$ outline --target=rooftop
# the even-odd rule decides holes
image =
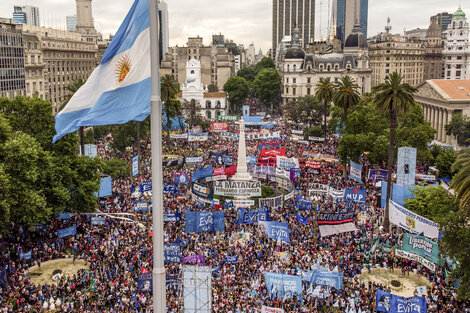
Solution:
[[[439,80],[429,80],[428,82],[445,98],[449,100],[465,100],[470,101],[470,80],[447,80],[441,79]]]

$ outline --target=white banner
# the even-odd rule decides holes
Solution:
[[[187,139],[188,137],[188,133],[178,134],[176,134],[170,133],[170,139]]]
[[[291,133],[294,134],[302,135],[303,134],[303,130],[291,130]]]
[[[284,201],[288,200],[294,197],[295,195],[295,189],[293,188],[290,192],[284,195]]]
[[[391,223],[400,227],[411,233],[417,234],[424,233],[424,237],[425,236],[432,239],[437,239],[439,235],[439,225],[432,221],[414,213],[408,210],[402,206],[390,200],[389,203],[390,210],[389,215],[390,221]]]
[[[186,157],[186,164],[197,164],[202,162],[203,160],[202,156],[197,156],[199,157]]]
[[[283,202],[283,195],[281,195],[276,197],[270,198],[262,198],[258,199],[259,201],[259,207],[265,207],[281,209]]]
[[[292,134],[294,135],[291,135],[291,139],[295,141],[303,140],[303,136],[296,135]]]
[[[244,208],[250,208],[248,207],[255,205],[254,200],[225,200],[225,203],[229,203],[230,205],[233,201],[233,205],[237,208],[243,207]]]
[[[188,142],[196,142],[207,141],[208,139],[208,133],[203,133],[199,135],[198,135],[191,133],[188,136]]]
[[[310,143],[308,141],[304,140],[299,140],[298,143],[307,145]]]
[[[434,272],[436,271],[436,264],[430,261],[425,258],[420,256],[417,254],[398,249],[396,249],[395,254],[396,252],[396,256],[415,261],[421,264],[429,269]]]
[[[345,191],[344,189],[342,190],[337,190],[331,187],[329,187],[328,194],[330,196],[334,199],[341,201],[343,200]]]
[[[415,178],[418,180],[435,181],[436,181],[436,177],[435,175],[431,175],[421,174],[416,173]]]
[[[263,305],[262,308],[261,313],[284,313],[284,310],[279,308],[268,307]]]
[[[221,180],[225,180],[227,179],[227,175],[215,175],[217,176],[213,176],[205,178],[206,182],[213,181]]]
[[[319,141],[321,142],[325,141],[325,138],[319,137],[310,136],[309,135],[308,140],[313,141]]]
[[[213,200],[206,199],[202,197],[200,197],[196,195],[191,192],[193,202],[194,201],[200,201],[200,202],[212,204],[212,203],[216,204],[220,204],[220,203],[219,199],[211,199]]]
[[[311,187],[307,192],[308,197],[309,196],[318,195],[318,196],[327,195],[328,193],[329,186],[327,185],[317,183],[313,183],[312,182]]]
[[[276,163],[278,168],[284,168],[288,169],[295,168],[299,168],[299,162],[297,158],[291,157],[293,158],[288,158],[284,156],[276,156]]]
[[[290,171],[287,171],[282,169],[276,168],[276,175],[277,177],[281,177],[288,180],[290,179]]]
[[[223,196],[244,197],[252,197],[261,196],[261,183],[258,181],[216,181],[214,185],[214,194]]]

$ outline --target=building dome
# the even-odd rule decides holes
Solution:
[[[361,31],[360,26],[359,24],[355,24],[350,35],[347,38],[344,45],[344,48],[348,48],[353,49],[353,48],[358,49],[367,48],[367,41],[365,37]]]
[[[458,10],[453,14],[452,18],[455,19],[462,19],[466,17],[465,13],[463,11],[460,6],[459,6]]]
[[[293,47],[288,49],[285,56],[285,59],[303,59],[305,56],[305,52],[301,49],[297,47]]]

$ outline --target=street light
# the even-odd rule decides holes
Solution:
[[[150,215],[151,217],[150,210],[150,200],[152,197],[152,192],[150,191],[145,191],[143,194],[145,201],[146,199],[147,205],[147,227],[149,236],[150,238]]]
[[[318,202],[321,198],[321,197],[317,195],[314,195],[310,198],[312,202],[313,200],[315,204],[314,211],[314,240],[315,246],[316,248],[317,240],[316,232],[317,226],[317,212]]]

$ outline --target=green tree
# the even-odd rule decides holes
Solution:
[[[322,119],[323,107],[321,103],[313,96],[304,96],[288,102],[284,107],[286,113],[288,118],[297,123],[303,123],[309,126],[316,126],[322,124]]]
[[[239,112],[243,103],[249,94],[249,86],[247,81],[243,77],[237,76],[231,76],[224,85],[224,90],[228,95],[228,99],[231,104],[234,111]]]
[[[130,121],[123,124],[115,125],[111,131],[113,140],[113,147],[124,153],[127,147],[133,147],[138,141],[138,135],[137,131],[138,129],[136,121]],[[149,134],[150,130],[150,118],[148,117],[140,124],[140,132],[143,137],[145,137]]]
[[[335,85],[335,91],[333,97],[333,101],[335,105],[341,107],[343,110],[343,122],[346,126],[348,114],[348,110],[354,107],[359,103],[360,99],[359,94],[357,90],[359,87],[355,82],[349,75],[344,75]]]
[[[78,78],[78,79],[70,83],[67,87],[67,91],[68,93],[65,98],[59,110],[60,111],[63,109],[77,91],[85,84],[86,80],[81,79],[83,78]],[[80,140],[81,154],[84,155],[85,153],[85,147],[84,130],[84,126],[79,127]]]
[[[469,119],[461,114],[454,114],[452,118],[451,122],[445,126],[446,134],[450,136],[451,134],[456,138],[459,145],[468,145],[467,141],[470,137],[470,123]]]
[[[130,175],[130,168],[129,164],[125,160],[113,157],[114,158],[108,159],[100,159],[100,165],[101,173],[105,175],[110,176],[114,179],[116,179],[120,177],[125,177]]]
[[[407,112],[414,103],[413,94],[418,90],[406,83],[402,83],[402,76],[396,72],[394,72],[388,76],[385,82],[373,88],[374,98],[374,102],[379,110],[389,117],[390,133],[389,142],[388,167],[387,192],[386,201],[385,218],[384,227],[385,231],[389,231],[389,203],[391,187],[392,169],[393,157],[395,141],[395,132],[397,124],[397,120],[399,112]]]
[[[237,72],[237,76],[243,78],[250,84],[253,82],[257,74],[257,72],[253,66],[249,66],[251,67],[246,67],[241,69]]]
[[[457,195],[457,199],[459,202],[461,207],[466,209],[468,212],[470,209],[470,149],[466,148],[461,150],[457,155],[457,158],[451,168],[452,172],[456,172],[453,178],[450,186],[453,188]]]
[[[433,221],[439,224],[440,229],[444,233],[439,243],[439,247],[442,259],[446,256],[458,261],[458,265],[452,272],[452,277],[461,283],[457,290],[460,299],[470,299],[470,245],[464,243],[470,242],[470,229],[468,226],[470,222],[470,218],[468,214],[459,207],[456,197],[450,194],[441,186],[431,186],[418,188],[413,191],[414,198],[405,200],[405,206],[412,211]]]
[[[324,109],[324,138],[327,138],[327,120],[328,114],[327,109],[327,105],[332,101],[334,93],[334,86],[329,77],[327,78],[321,78],[315,89],[315,95],[317,99],[323,103]]]
[[[163,112],[166,116],[166,123],[168,134],[168,138],[170,137],[171,123],[171,119],[180,115],[181,111],[181,106],[180,102],[176,99],[176,95],[179,91],[180,87],[178,81],[174,77],[174,75],[166,74],[161,77],[161,91],[163,103]]]
[[[210,92],[218,92],[219,90],[218,86],[215,84],[212,83],[207,86],[207,90]]]
[[[272,58],[267,57],[263,57],[260,61],[255,64],[254,67],[256,74],[257,74],[264,69],[270,68],[274,69],[275,68],[275,64]]]
[[[452,168],[452,164],[456,161],[457,155],[454,149],[452,148],[448,148],[450,149],[442,149],[442,150],[436,158],[435,163],[437,169],[438,169],[439,173],[439,177],[446,177],[452,179],[453,173]]]
[[[253,88],[257,96],[266,106],[270,105],[272,113],[274,107],[274,103],[279,99],[281,84],[281,79],[277,71],[273,68],[267,68],[260,71],[257,75],[253,83]]]

